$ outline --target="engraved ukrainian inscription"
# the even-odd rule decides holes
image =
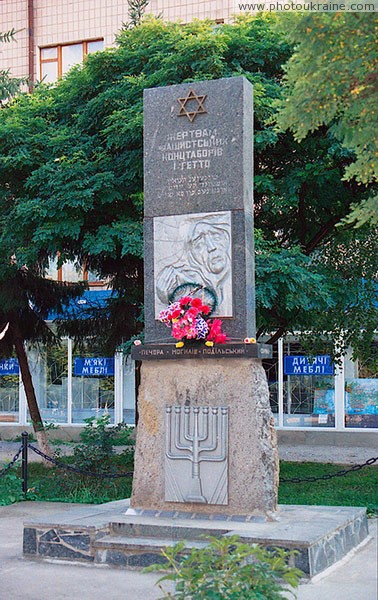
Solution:
[[[158,149],[161,153],[161,159],[165,166],[169,166],[175,171],[189,171],[201,169],[210,169],[213,163],[224,156],[224,150],[228,143],[228,136],[220,134],[217,128],[210,129],[206,128],[199,128],[192,130],[183,130],[172,133],[168,133],[162,143],[159,144]]]
[[[233,315],[232,296],[231,232],[231,212],[227,212],[192,214],[154,218],[154,261],[155,283],[155,318],[168,304],[172,293],[181,285],[188,283],[194,283],[209,289],[216,294],[217,305],[213,315],[228,317]]]
[[[191,502],[205,504],[228,504],[228,407],[166,406],[165,500],[176,502]]]

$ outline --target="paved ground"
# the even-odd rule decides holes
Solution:
[[[0,507],[0,600],[73,600],[154,600],[162,596],[154,585],[159,576],[130,571],[126,571],[104,567],[97,567],[57,563],[42,563],[24,559],[22,555],[22,544],[23,522],[50,513],[68,511],[73,505],[61,503],[33,502],[25,502],[7,507]]]
[[[367,459],[378,457],[378,443],[376,449],[361,447],[316,446],[300,445],[295,445],[279,444],[279,455],[281,460],[297,462],[316,462],[340,464],[346,465],[363,464]]]
[[[157,575],[100,566],[86,566],[55,562],[43,563],[22,558],[22,534],[24,521],[59,512],[70,510],[72,505],[63,503],[25,502],[7,507],[0,507],[0,600],[79,600],[155,600],[161,596],[161,592],[156,586]],[[311,583],[301,584],[297,594],[298,600],[377,600],[377,520],[369,521],[371,539],[330,572],[318,577]]]

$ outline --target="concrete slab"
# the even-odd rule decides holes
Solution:
[[[375,447],[346,446],[332,447],[332,451],[328,445],[306,445],[302,444],[298,445],[278,442],[279,460],[291,462],[307,462],[324,463],[346,465],[351,465],[362,464],[366,461],[377,456],[378,452],[375,441]]]
[[[24,502],[14,505],[0,508],[0,600],[52,600],[70,600],[74,598],[78,600],[118,600],[122,598],[136,600],[156,600],[163,595],[154,584],[160,576],[105,566],[91,565],[57,562],[40,562],[22,557],[22,538],[24,521],[33,519],[40,520],[54,513],[66,514],[76,506],[71,503]],[[319,600],[327,598],[334,600],[376,600],[378,596],[377,579],[377,555],[378,519],[369,520],[370,540],[354,552],[348,554],[346,558],[334,568],[312,579],[311,583],[303,582],[297,592],[298,600]],[[164,589],[169,589],[169,584],[164,584]],[[87,505],[89,511],[94,507]]]

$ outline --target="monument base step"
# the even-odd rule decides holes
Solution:
[[[302,570],[307,577],[311,578],[336,563],[365,540],[368,535],[366,512],[364,508],[280,505],[276,521],[237,521],[228,519],[213,521],[188,514],[189,518],[181,517],[126,515],[127,501],[122,501],[98,506],[78,507],[67,513],[50,517],[45,521],[24,523],[24,554],[41,559],[58,559],[132,568],[141,568],[164,560],[160,552],[161,548],[171,546],[181,540],[185,541],[188,549],[204,547],[207,543],[204,537],[211,536],[238,535],[243,542],[250,544],[258,543],[267,548],[278,547],[299,552],[290,563]]]
[[[105,564],[133,568],[143,568],[156,563],[164,564],[166,560],[161,554],[161,548],[173,547],[175,543],[172,539],[156,538],[135,538],[109,534],[105,536],[94,543],[95,555],[94,562],[98,564]],[[193,548],[199,549],[206,547],[207,541],[195,541],[191,540],[186,542],[186,546],[189,550]]]

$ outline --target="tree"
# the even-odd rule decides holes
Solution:
[[[83,286],[79,284],[65,284],[56,282],[43,278],[36,268],[32,269],[25,267],[19,268],[14,259],[6,264],[2,264],[0,268],[0,325],[3,335],[0,339],[0,352],[2,356],[10,357],[14,350],[18,360],[33,429],[40,449],[47,455],[51,455],[46,434],[38,405],[27,356],[25,349],[25,342],[50,344],[59,342],[56,336],[46,323],[49,314],[52,309],[62,311],[72,298],[79,296],[83,290]]]
[[[0,121],[0,195],[2,239],[8,248],[17,248],[17,253],[27,265],[60,251],[62,260],[75,258],[111,281],[120,298],[113,311],[112,346],[120,343],[137,330],[142,300],[142,156],[142,100],[144,88],[205,79],[244,75],[254,84],[255,110],[255,188],[257,243],[257,290],[259,335],[272,333],[271,341],[289,331],[309,329],[343,337],[344,342],[360,347],[361,329],[371,335],[373,315],[372,264],[367,226],[351,236],[347,227],[335,226],[348,214],[353,203],[361,203],[370,194],[367,186],[341,180],[344,170],[351,162],[350,153],[323,127],[299,143],[288,133],[278,133],[271,124],[276,104],[282,93],[283,64],[289,59],[292,49],[287,40],[275,31],[276,16],[259,15],[238,20],[234,25],[215,26],[209,22],[197,22],[183,26],[147,18],[137,27],[123,30],[118,38],[118,48],[90,55],[83,66],[75,68],[56,86],[40,86],[32,95],[20,97],[2,113]],[[342,249],[343,256],[355,256],[348,269],[339,265],[338,255],[329,248]],[[108,321],[97,314],[98,335],[106,337]],[[332,312],[332,320],[324,317]]]
[[[47,344],[58,343],[58,339],[46,324],[45,320],[52,309],[62,309],[72,297],[76,297],[82,293],[83,285],[64,285],[44,279],[38,268],[19,267],[12,250],[12,256],[8,253],[9,247],[2,247],[1,253],[3,261],[0,265],[0,321],[2,330],[0,336],[0,351],[2,356],[9,356],[15,351],[18,360],[31,420],[39,447],[46,455],[51,455],[48,440],[41,416],[32,379],[28,360],[25,348],[25,342],[42,342]],[[11,78],[8,71],[0,71],[0,103],[7,102],[19,92],[20,86],[27,80]],[[0,34],[0,42],[9,42],[13,40],[16,32],[13,28],[10,32]],[[7,228],[12,225],[8,223]]]
[[[341,13],[314,13],[310,15],[286,15],[280,22],[280,29],[284,31],[290,43],[295,44],[295,51],[287,63],[284,81],[284,96],[281,101],[277,121],[281,129],[291,128],[297,141],[303,140],[307,134],[324,125],[329,127],[331,132],[351,154],[352,160],[345,170],[345,177],[348,181],[353,178],[359,183],[366,184],[377,182],[378,172],[376,127],[377,121],[378,91],[376,77],[378,66],[376,47],[376,14],[345,12]],[[343,221],[360,225],[370,220],[378,224],[377,196],[373,195],[352,206],[352,213]]]

